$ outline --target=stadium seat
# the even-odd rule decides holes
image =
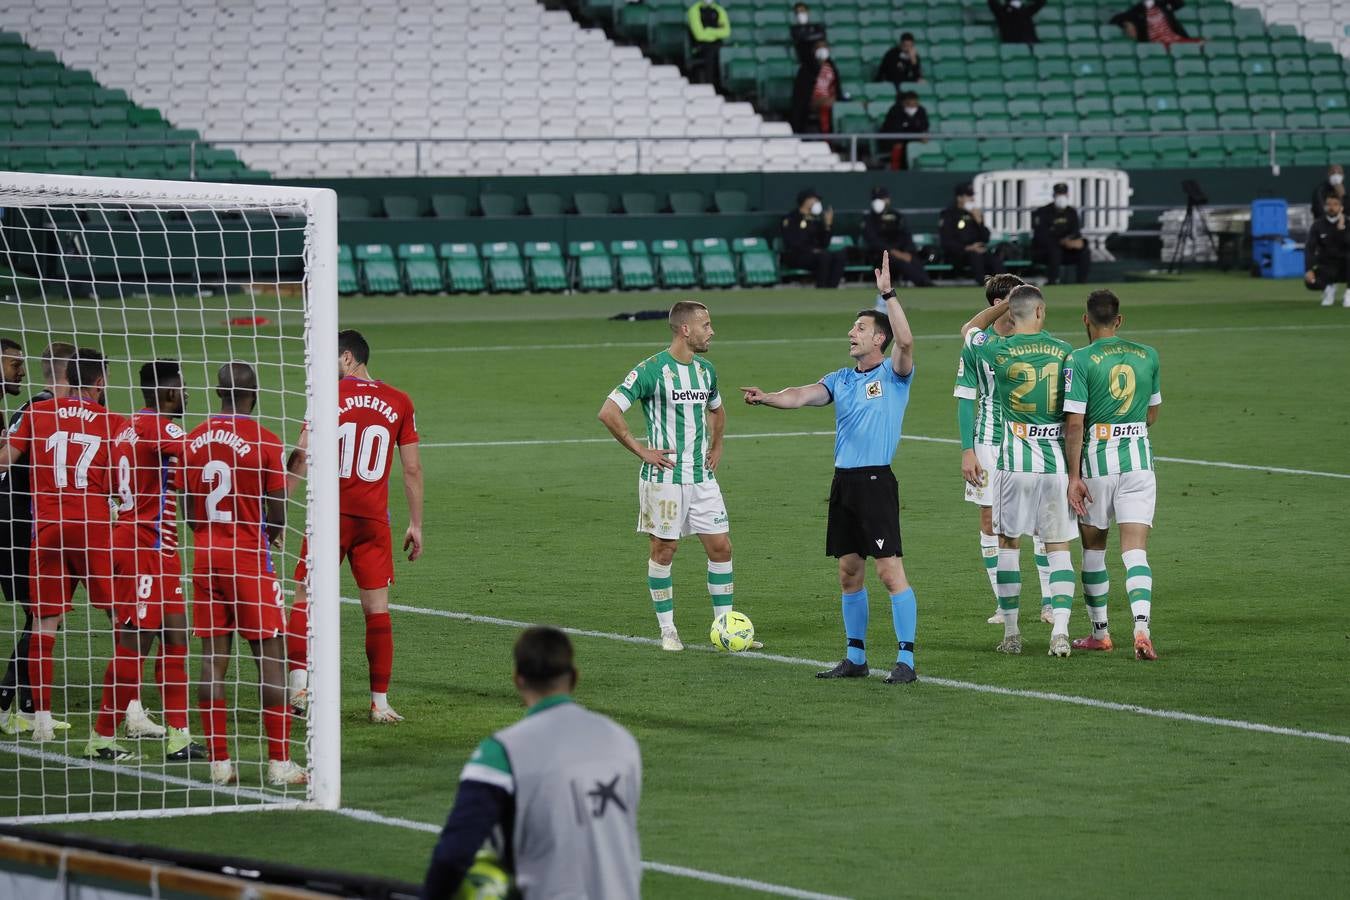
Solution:
[[[579,215],[598,216],[608,215],[611,211],[611,200],[609,195],[603,193],[589,192],[578,192],[573,195],[573,205]]]
[[[707,200],[701,192],[693,191],[672,191],[669,196],[669,206],[672,213],[680,215],[703,215],[707,208]]]
[[[434,215],[439,218],[456,219],[467,217],[469,213],[469,203],[467,198],[456,194],[433,194],[431,198],[431,207]]]
[[[513,194],[484,193],[479,195],[479,206],[483,216],[488,217],[508,217],[516,215],[518,208],[518,200]]]
[[[338,290],[340,294],[353,294],[359,291],[356,267],[351,247],[341,243],[338,248],[338,266],[337,270]]]
[[[652,215],[658,213],[658,201],[654,194],[646,192],[623,192],[620,198],[621,212],[632,215]]]
[[[666,288],[694,286],[696,282],[696,272],[694,263],[685,240],[665,239],[651,242],[651,251],[657,262],[657,274],[661,286]]]
[[[574,268],[574,282],[579,289],[585,291],[612,290],[614,286],[614,278],[613,265],[602,243],[593,241],[570,242],[568,249],[568,254]]]
[[[739,262],[741,283],[747,286],[769,285],[778,283],[777,260],[767,240],[759,237],[736,238],[731,246]]]
[[[476,247],[469,243],[444,243],[439,249],[443,263],[446,283],[451,293],[477,293],[485,290],[486,284],[480,258]]]
[[[556,242],[524,242],[523,254],[527,262],[530,285],[532,290],[539,292],[565,291],[569,286],[569,280],[561,249]]]
[[[696,261],[702,287],[723,287],[734,286],[737,282],[736,265],[725,240],[721,238],[705,238],[692,241],[690,245]]]
[[[427,244],[399,244],[396,252],[402,268],[403,286],[408,293],[438,293],[445,290],[444,278],[433,247]],[[386,211],[388,206],[386,197]]]
[[[732,190],[718,190],[713,193],[713,204],[716,211],[722,213],[746,213],[750,208],[748,197],[744,192]]]
[[[493,293],[525,291],[527,287],[526,275],[518,247],[514,242],[494,242],[482,244],[481,255],[486,263],[488,289]]]
[[[556,216],[563,215],[565,211],[562,197],[558,194],[538,192],[528,192],[526,196],[526,208],[531,216]]]
[[[357,246],[354,253],[363,289],[368,294],[397,294],[401,289],[401,281],[393,252],[387,244],[366,244]]]
[[[417,197],[404,195],[386,195],[381,198],[384,214],[387,218],[417,218],[422,215],[421,204]],[[433,248],[427,247],[429,251]]]
[[[609,249],[617,265],[619,287],[624,290],[649,288],[655,285],[655,273],[645,242],[638,240],[618,240],[611,242]]]

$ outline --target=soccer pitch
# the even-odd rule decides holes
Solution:
[[[973,287],[901,291],[916,339],[916,376],[895,469],[900,485],[906,570],[918,595],[917,685],[814,680],[812,666],[838,660],[844,648],[834,561],[823,556],[825,507],[832,465],[832,408],[787,412],[743,406],[736,385],[803,385],[848,362],[845,335],[857,310],[873,305],[870,285],[832,292],[800,289],[558,297],[344,299],[341,320],[371,340],[371,373],[407,391],[417,403],[427,487],[424,559],[397,565],[393,702],[408,720],[394,729],[368,725],[360,608],[344,604],[343,814],[274,812],[56,826],[111,838],[419,880],[463,763],[479,739],[522,714],[508,676],[518,621],[576,628],[580,700],[629,727],[642,745],[646,777],[640,818],[647,897],[728,897],[758,888],[786,896],[883,897],[949,894],[1326,894],[1343,881],[1350,836],[1350,649],[1340,528],[1350,496],[1350,414],[1339,394],[1350,380],[1350,310],[1321,308],[1299,282],[1203,275],[1119,285],[1126,336],[1154,345],[1161,355],[1164,404],[1154,431],[1159,497],[1153,540],[1155,665],[1132,659],[1122,569],[1114,536],[1108,556],[1116,652],[1047,658],[1048,626],[1036,620],[1030,548],[1024,557],[1025,655],[995,654],[1001,628],[984,623],[994,604],[979,558],[976,509],[962,501],[953,386],[960,324],[984,304]],[[669,342],[665,322],[608,321],[615,312],[664,307],[687,295],[708,303],[717,333],[710,350],[728,408],[727,449],[719,472],[735,543],[737,607],[752,617],[765,652],[732,657],[704,651],[710,612],[701,547],[688,540],[674,561],[676,620],[690,651],[662,654],[645,581],[646,539],[634,533],[637,460],[614,444],[594,417],[607,393],[636,363]],[[1047,288],[1050,329],[1081,347],[1083,287]],[[886,594],[872,575],[871,665],[890,666],[893,645]],[[205,384],[196,387],[190,425],[208,411]],[[395,535],[406,523],[400,485],[393,484]],[[1079,585],[1071,634],[1087,630]]]

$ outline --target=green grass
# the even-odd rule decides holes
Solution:
[[[646,769],[641,824],[645,859],[855,898],[962,893],[1250,894],[1322,895],[1344,879],[1350,745],[922,683],[909,687],[815,681],[808,666],[577,637],[581,700],[627,725],[641,741]],[[373,345],[372,372],[410,392],[417,404],[427,476],[427,557],[398,567],[396,603],[639,636],[656,634],[645,586],[645,541],[633,532],[636,461],[610,442],[594,416],[609,389],[669,335],[663,322],[608,322],[614,312],[667,306],[679,294],[576,297],[351,299],[342,302],[343,325],[362,329]],[[919,596],[919,674],[1342,735],[1350,734],[1349,646],[1339,529],[1350,488],[1345,479],[1160,461],[1157,527],[1151,544],[1157,665],[1136,664],[1127,650],[1060,661],[1044,656],[1048,625],[1027,625],[1027,654],[1011,659],[991,652],[999,630],[983,623],[993,604],[978,556],[975,509],[961,501],[958,449],[949,443],[903,440],[897,459],[907,570]],[[735,540],[737,599],[774,655],[833,661],[843,650],[835,568],[822,549],[832,443],[828,436],[737,437],[832,429],[831,409],[783,412],[740,405],[735,386],[804,384],[847,362],[844,334],[870,292],[778,289],[707,294],[717,332],[710,353],[729,403],[727,450],[720,475]],[[1159,348],[1165,401],[1152,441],[1159,456],[1349,474],[1350,412],[1339,396],[1350,375],[1350,314],[1318,308],[1299,283],[1201,276],[1120,286],[1128,334]],[[393,699],[409,721],[394,730],[365,725],[360,612],[344,605],[343,805],[433,824],[445,817],[463,760],[480,738],[521,714],[509,681],[511,628],[399,612]],[[82,833],[418,880],[434,836],[320,813],[262,813],[58,826]],[[982,303],[971,288],[904,292],[917,340],[917,372],[904,432],[911,437],[953,438],[956,329]],[[709,616],[700,548],[691,541],[675,559],[676,618],[688,643],[700,643]],[[1049,288],[1050,328],[1081,346],[1081,288]],[[731,897],[733,889],[649,872],[643,890],[648,897]],[[884,665],[892,637],[883,590],[871,577],[873,665]],[[246,352],[252,343],[203,320],[213,339],[193,344],[199,356]],[[1123,637],[1123,575],[1115,546],[1108,555],[1117,637]],[[168,317],[160,305],[125,314],[133,329]],[[0,797],[14,797],[15,775],[0,770]],[[57,331],[94,321],[81,307]],[[202,374],[190,423],[207,407]],[[274,329],[256,345],[278,359]],[[406,521],[395,483],[395,529]],[[13,331],[13,310],[3,309],[0,331]],[[143,353],[144,338],[111,353]],[[29,330],[24,342],[38,346],[47,332]]]

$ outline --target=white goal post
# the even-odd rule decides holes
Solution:
[[[143,364],[165,356],[179,362],[189,403],[180,423],[188,432],[218,409],[215,370],[236,359],[254,366],[259,378],[257,418],[283,439],[283,462],[301,431],[308,429],[308,475],[289,503],[283,551],[275,555],[275,574],[288,589],[303,537],[308,545],[310,699],[306,719],[296,719],[296,759],[310,775],[305,786],[275,787],[262,772],[273,743],[263,730],[256,664],[245,641],[235,638],[226,691],[231,746],[238,750],[239,784],[213,785],[205,762],[175,762],[151,739],[128,740],[139,761],[87,760],[85,754],[112,650],[113,632],[108,616],[89,608],[87,589],[77,588],[55,650],[51,714],[70,726],[52,741],[35,741],[31,730],[0,734],[0,822],[68,821],[286,808],[338,809],[341,783],[337,434],[337,205],[335,192],[325,189],[0,172],[0,337],[21,343],[28,377],[4,397],[5,427],[22,401],[43,388],[42,348],[58,341],[100,350],[108,360],[107,408],[127,418],[142,405],[137,372]],[[24,609],[0,603],[0,669],[24,626]],[[197,699],[199,640],[189,639],[187,708],[194,740],[202,741]],[[184,526],[180,546],[184,598],[192,611],[192,538]],[[158,668],[142,682],[143,709],[159,717]]]

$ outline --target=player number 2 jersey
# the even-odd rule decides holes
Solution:
[[[994,346],[1002,338],[990,327],[982,331],[974,329],[967,333],[958,366],[954,396],[976,401],[976,416],[974,424],[974,443],[997,446],[1002,440],[1003,426],[1002,411],[997,401],[993,370],[990,359]]]
[[[1063,451],[1063,408],[1065,381],[1065,362],[1072,350],[1071,345],[1042,331],[1035,334],[1014,334],[999,341],[992,351],[992,363],[998,400],[1004,417],[1004,433],[998,464],[998,470],[1041,474],[1062,474],[1066,472]]]
[[[388,521],[388,486],[394,448],[419,441],[412,401],[406,394],[383,382],[347,377],[339,381],[338,438],[339,442],[340,511],[342,515]]]
[[[707,423],[707,410],[718,410],[722,404],[714,368],[705,358],[695,356],[689,364],[680,362],[667,351],[662,351],[638,364],[610,394],[609,398],[625,412],[635,400],[641,402],[646,422],[649,446],[674,450],[674,469],[663,469],[643,463],[640,474],[641,480],[661,483],[692,484],[715,481],[714,474],[705,467],[711,439]]]
[[[185,464],[185,490],[194,500],[196,519],[193,524],[198,549],[229,549],[262,551],[267,544],[264,522],[265,494],[285,490],[281,442],[275,435],[249,416],[216,414],[188,434]]]
[[[1162,403],[1158,353],[1151,347],[1116,337],[1107,337],[1073,352],[1066,364],[1065,413],[1084,413],[1084,449],[1082,459],[1082,476],[1092,477],[1153,469],[1153,461],[1147,423],[1148,409]]]

